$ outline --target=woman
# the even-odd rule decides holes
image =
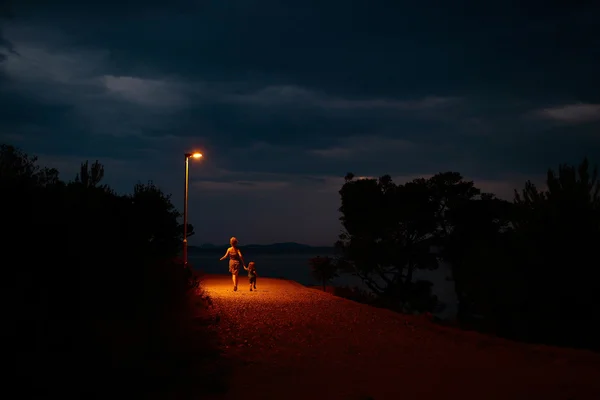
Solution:
[[[231,247],[227,249],[227,250],[224,256],[220,258],[220,262],[229,256],[229,271],[232,275],[233,285],[234,285],[233,290],[237,292],[238,279],[238,275],[241,264],[245,269],[246,267],[242,255],[240,251],[237,246],[238,241],[234,236],[230,240]]]

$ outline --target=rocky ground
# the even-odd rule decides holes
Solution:
[[[346,300],[293,282],[279,279],[259,278],[256,291],[249,291],[244,276],[237,292],[233,292],[230,276],[206,275],[202,284],[213,305],[214,327],[221,339],[225,363],[230,371],[228,392],[217,397],[225,399],[375,399],[436,399],[450,397],[463,399],[600,399],[600,353],[522,344],[474,333],[438,326],[421,318],[403,315]]]

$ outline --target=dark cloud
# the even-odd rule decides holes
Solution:
[[[134,60],[138,66],[149,65],[166,73],[179,73],[189,76],[202,76],[208,80],[264,79],[270,82],[293,82],[302,86],[320,87],[348,95],[396,95],[403,93],[415,96],[472,90],[481,87],[499,90],[516,89],[534,94],[545,87],[542,81],[557,80],[553,86],[560,87],[566,73],[577,81],[580,68],[592,71],[591,61],[596,43],[594,36],[598,29],[592,17],[599,7],[591,3],[571,6],[568,10],[543,3],[543,7],[516,6],[506,3],[484,6],[475,2],[424,1],[410,5],[390,1],[376,7],[370,2],[314,2],[238,1],[230,2],[186,1],[141,3],[136,1],[111,6],[104,3],[67,1],[45,6],[41,2],[28,13],[33,20],[36,9],[52,12],[52,23],[83,43],[111,48],[116,63],[129,64]],[[572,58],[582,60],[581,65],[574,69]],[[587,86],[580,85],[582,96]],[[117,23],[106,23],[106,17]],[[566,89],[572,92],[573,82]]]
[[[8,0],[0,0],[0,63],[6,60],[7,53],[14,53],[14,49],[11,42],[4,36],[3,27],[4,23],[12,17],[11,5]],[[0,75],[0,81],[2,78]]]

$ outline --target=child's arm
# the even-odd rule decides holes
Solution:
[[[228,256],[229,252],[230,249],[228,248],[224,256],[220,258],[220,261],[224,260],[227,256]]]

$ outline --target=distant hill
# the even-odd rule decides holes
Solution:
[[[281,249],[303,249],[312,248],[313,246],[306,245],[293,242],[286,242],[282,243],[277,243],[265,245],[253,244],[248,245],[244,246],[240,246],[240,247],[249,248],[255,248],[260,249],[264,248]]]
[[[282,242],[284,243],[262,244],[252,244],[240,246],[240,248],[266,248],[289,249],[299,249],[316,247],[303,244],[292,242]],[[211,243],[206,243],[199,246],[190,246],[188,247],[207,249],[224,248],[229,247],[229,244],[219,245],[215,245]]]
[[[313,252],[316,250],[331,249],[333,246],[313,246],[292,242],[285,242],[281,243],[277,243],[262,245],[264,244],[252,244],[240,246],[240,249],[250,251],[254,250],[262,252],[272,252],[276,253],[281,252],[287,252],[291,251],[296,252]],[[189,246],[189,249],[193,251],[221,251],[229,247],[229,244],[217,245],[208,243],[198,246]]]

